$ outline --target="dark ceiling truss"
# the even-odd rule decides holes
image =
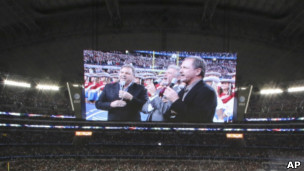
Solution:
[[[219,4],[219,0],[206,0],[203,6],[202,22],[202,26],[203,28],[208,27],[209,27],[212,22],[213,17],[216,10],[217,5]]]
[[[41,29],[39,25],[37,25],[37,24],[34,17],[30,15],[30,12],[28,11],[17,2],[13,0],[10,1],[2,0],[0,3],[2,7],[2,9],[6,9],[1,12],[1,15],[3,15],[6,17],[4,22],[11,23],[18,23],[20,26],[22,30],[26,30],[30,32],[35,32],[40,30]],[[21,31],[19,27],[17,31]],[[6,23],[2,23],[3,26]]]
[[[0,33],[8,42],[1,41],[1,44],[21,44],[25,42],[29,44],[31,39],[35,42],[40,41],[49,40],[48,37],[82,35],[91,34],[92,37],[102,34],[122,32],[153,32],[158,31],[162,34],[165,32],[174,32],[184,34],[196,34],[222,36],[227,40],[231,38],[243,39],[263,42],[271,44],[280,44],[283,46],[293,46],[298,43],[303,44],[304,28],[303,17],[304,19],[303,5],[303,1],[271,0],[253,0],[249,1],[239,0],[199,0],[153,1],[141,0],[143,1],[129,0],[125,1],[113,0],[33,0],[27,5],[27,1],[5,0],[0,0],[0,13],[5,20],[0,20]],[[12,40],[10,39],[25,38],[26,40]],[[1,45],[1,50],[8,45]]]
[[[105,1],[107,8],[108,11],[114,27],[121,27],[122,25],[122,21],[119,8],[119,4],[118,0],[105,0]]]
[[[292,35],[296,35],[303,34],[304,28],[304,10],[302,10],[301,11],[291,18],[286,25],[281,31],[279,36],[284,38],[294,36]],[[302,8],[304,9],[304,7]]]

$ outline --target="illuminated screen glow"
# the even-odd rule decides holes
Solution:
[[[234,107],[235,100],[234,99],[235,82],[237,59],[236,54],[230,53],[196,52],[166,51],[150,51],[134,50],[112,51],[107,51],[83,50],[84,60],[84,80],[86,113],[85,114],[86,120],[110,121],[108,114],[108,110],[96,108],[95,104],[104,92],[105,85],[119,83],[119,75],[121,67],[125,64],[131,64],[135,69],[135,76],[134,83],[143,85],[147,89],[148,85],[153,83],[157,89],[155,94],[147,93],[150,101],[158,95],[161,96],[161,88],[171,83],[166,82],[166,71],[168,66],[173,64],[174,65],[180,66],[185,58],[192,56],[196,56],[204,59],[206,66],[206,70],[204,80],[215,93],[216,91],[216,99],[217,103],[212,122],[232,122],[235,110]],[[157,120],[151,119],[153,111],[156,109],[151,106],[147,105],[148,107],[140,111],[140,122],[152,121],[161,122],[171,122],[167,120]],[[178,81],[173,85],[181,90],[183,89],[182,81]],[[121,100],[119,97],[119,88],[116,92],[117,100]],[[118,105],[125,105],[123,104],[117,103],[115,107]],[[163,97],[162,101],[167,101]],[[170,116],[170,118],[174,118],[174,116]],[[125,122],[125,119],[120,120]],[[184,76],[182,75],[178,80]],[[105,92],[108,94],[111,92]],[[119,119],[114,121],[120,121]]]

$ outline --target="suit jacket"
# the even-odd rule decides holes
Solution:
[[[157,96],[151,100],[150,99],[144,104],[143,109],[142,109],[144,113],[148,113],[147,121],[168,121],[167,115],[164,114],[170,109],[170,108],[172,104],[173,103],[169,101],[165,102],[163,101],[163,97],[160,97],[159,95]],[[177,92],[181,91],[180,90],[178,86],[176,86],[172,88]],[[153,109],[150,112],[149,110],[149,106],[150,104]],[[160,90],[157,90],[157,94],[159,94]]]
[[[172,103],[170,101],[166,102],[163,102],[162,98],[158,96],[153,99],[154,100],[149,100],[144,104],[143,109],[142,109],[144,113],[148,113],[147,121],[165,121],[165,117],[163,115],[169,110]],[[149,110],[149,106],[150,104],[153,109],[150,112]]]
[[[174,102],[171,106],[169,115],[176,114],[176,117],[171,121],[182,122],[187,122],[208,123],[212,123],[213,118],[217,104],[217,97],[215,91],[209,86],[201,80],[190,90],[183,101],[182,100],[184,93],[184,89],[179,92],[179,99]]]
[[[131,101],[127,100],[126,99],[127,105],[124,107],[118,107],[114,108],[110,107],[111,102],[121,99],[118,96],[120,88],[119,82],[115,82],[117,83],[108,84],[106,85],[99,98],[96,102],[95,105],[97,109],[108,110],[108,121],[141,121],[140,112],[144,103],[146,102],[148,98],[146,89],[141,85],[134,83],[128,88],[128,92],[133,95],[133,99]]]

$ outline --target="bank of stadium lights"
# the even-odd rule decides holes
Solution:
[[[13,80],[15,81],[11,80],[4,80],[4,84],[10,86],[22,87],[27,88],[31,88],[31,84],[26,82],[19,81]],[[59,86],[53,85],[39,84],[34,88],[41,90],[59,91]]]
[[[260,91],[260,94],[266,95],[275,94],[279,94],[283,93],[283,90],[281,89],[264,89]]]
[[[286,90],[289,92],[300,92],[304,91],[304,87],[291,87]]]
[[[49,85],[39,84],[35,87],[40,90],[48,90],[55,91],[59,91],[59,87],[55,85]]]
[[[283,93],[283,90],[281,89],[264,89],[260,91],[260,94],[265,95],[279,94]],[[291,87],[287,89],[288,94],[289,93],[300,92],[304,92],[304,86],[300,87]]]
[[[8,80],[4,80],[4,83],[5,85],[14,86],[27,88],[31,88],[31,84],[29,83],[16,81]]]

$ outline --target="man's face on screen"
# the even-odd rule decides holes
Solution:
[[[168,69],[167,70],[165,74],[164,81],[168,84],[170,84],[171,83],[173,78],[177,78],[177,73],[175,72],[180,72],[175,70],[176,69],[170,68]]]
[[[124,67],[120,70],[119,77],[120,81],[125,81],[126,85],[127,85],[133,81],[134,80],[134,76],[131,68],[125,67]]]
[[[193,61],[195,60],[191,59],[185,59],[182,64],[181,67],[180,71],[180,75],[181,81],[186,83],[188,85],[192,83],[197,75],[199,75],[200,71],[199,70],[194,68],[193,65]]]

